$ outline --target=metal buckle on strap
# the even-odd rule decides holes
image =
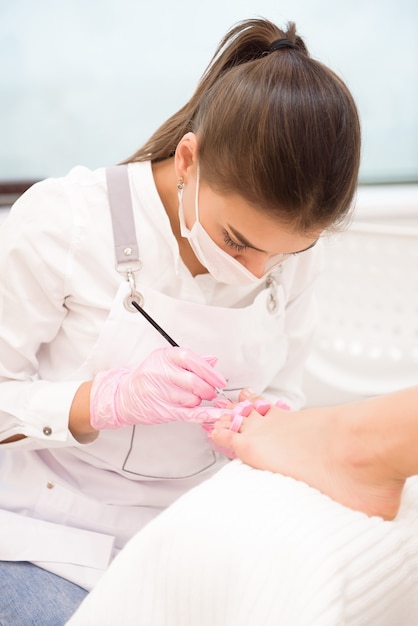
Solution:
[[[129,284],[130,289],[128,294],[125,297],[123,302],[125,309],[131,312],[136,312],[135,308],[132,304],[133,299],[142,307],[144,303],[143,295],[139,293],[136,289],[135,272],[140,270],[142,267],[142,262],[138,259],[119,263],[116,266],[117,271],[126,275],[126,279]]]

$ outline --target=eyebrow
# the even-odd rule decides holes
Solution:
[[[246,247],[265,253],[266,251],[258,248],[253,245],[238,231],[229,224],[227,224],[229,229],[234,236],[240,243]],[[292,253],[287,254],[299,254],[303,252],[307,251],[312,248],[316,245],[319,239],[317,239],[310,245],[306,248]]]
[[[239,242],[246,247],[256,250],[256,251],[265,252],[264,250],[258,248],[253,245],[240,233],[229,224],[227,224],[228,228]]]

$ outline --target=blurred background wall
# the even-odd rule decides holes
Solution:
[[[281,25],[295,21],[313,56],[330,66],[346,81],[358,104],[363,129],[363,152],[355,218],[351,227],[336,243],[324,239],[327,258],[319,285],[319,324],[304,383],[308,404],[329,404],[376,393],[377,388],[388,390],[418,380],[418,293],[415,277],[418,237],[418,0],[211,0],[205,3],[189,0],[58,0],[0,0],[0,223],[14,200],[35,179],[63,175],[78,163],[93,168],[119,162],[133,153],[161,123],[188,100],[218,43],[228,29],[242,19],[263,16]]]
[[[135,151],[153,130],[188,99],[220,39],[231,25],[245,18],[263,16],[283,25],[290,20],[295,21],[313,56],[331,66],[349,85],[359,105],[364,137],[361,183],[418,182],[418,1],[411,0],[213,0],[209,2],[153,0],[0,0],[0,180],[36,179],[65,174],[73,165],[82,164],[92,168],[120,161]]]

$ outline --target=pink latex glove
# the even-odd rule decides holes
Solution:
[[[216,357],[203,357],[189,350],[177,347],[170,347],[153,351],[136,370],[121,368],[99,372],[93,381],[90,399],[90,423],[96,430],[117,428],[122,426],[138,424],[156,424],[174,421],[199,422],[207,417],[207,407],[199,407],[202,400],[211,400],[217,396],[216,388],[225,387],[226,383],[224,377],[213,369],[216,362]]]

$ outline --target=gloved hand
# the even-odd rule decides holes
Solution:
[[[96,430],[117,428],[125,425],[144,424],[155,424],[173,421],[199,422],[207,417],[207,407],[199,407],[202,400],[211,400],[217,396],[216,388],[223,388],[226,384],[224,377],[213,369],[217,359],[213,357],[203,357],[189,350],[177,347],[155,349],[136,370],[122,368],[107,370],[98,373],[93,381],[90,398],[90,423]]]

